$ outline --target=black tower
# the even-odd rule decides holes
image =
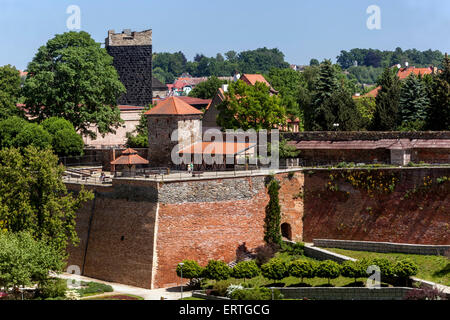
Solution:
[[[152,103],[152,30],[148,30],[140,32],[131,32],[131,30],[125,30],[121,33],[115,34],[113,30],[108,30],[108,38],[105,39],[105,47],[107,51],[114,59],[113,63],[119,75],[121,81],[124,85],[127,91],[124,95],[119,98],[118,104],[122,105],[145,106]]]

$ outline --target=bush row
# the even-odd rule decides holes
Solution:
[[[363,259],[356,261],[347,261],[342,264],[329,260],[319,262],[303,260],[302,259],[286,262],[278,258],[273,258],[259,268],[255,261],[247,261],[239,262],[234,268],[230,268],[226,263],[222,261],[210,260],[206,267],[202,268],[196,261],[190,260],[183,261],[183,278],[190,279],[204,278],[218,281],[221,280],[226,280],[232,277],[239,279],[249,279],[261,275],[268,279],[278,281],[290,276],[303,279],[316,277],[328,279],[328,282],[340,276],[356,279],[370,276],[374,272],[375,268],[368,271],[369,266],[378,266],[382,279],[387,281],[395,279],[407,279],[411,276],[417,274],[418,269],[416,264],[409,260],[404,260],[393,262],[387,259],[380,258],[372,259]],[[181,277],[181,265],[177,267],[177,275]]]

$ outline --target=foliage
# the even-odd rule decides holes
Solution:
[[[330,279],[334,279],[340,276],[340,266],[337,262],[329,260],[324,260],[326,261],[321,261],[317,266],[316,271],[316,275],[319,277],[326,278],[328,279],[328,283],[330,283]]]
[[[277,244],[267,244],[260,246],[255,249],[255,260],[258,266],[262,266],[261,265],[266,263],[275,256],[276,252],[278,251],[279,247]]]
[[[127,132],[126,135],[127,139],[126,146],[130,148],[146,148],[149,146],[148,133],[148,129],[147,116],[144,114],[154,106],[151,103],[147,108],[141,112],[140,117],[139,123],[136,127],[132,132]]]
[[[286,139],[282,138],[279,143],[279,158],[281,159],[296,158],[299,156],[300,152],[295,146],[291,145],[288,144]],[[268,146],[268,150],[272,150],[269,142]]]
[[[278,182],[276,179],[272,179],[268,187],[268,192],[270,199],[265,209],[265,216],[264,223],[265,221],[264,228],[265,228],[264,241],[269,244],[274,244],[281,245],[281,231],[280,227],[281,217],[281,208],[279,202],[279,191],[280,187]]]
[[[65,292],[65,296],[66,300],[80,300],[81,296],[76,290],[68,290]]]
[[[93,198],[93,194],[82,188],[76,197],[68,191],[62,180],[63,166],[58,165],[58,158],[49,150],[39,150],[31,146],[22,150],[23,154],[17,149],[0,149],[0,220],[4,221],[8,230],[12,232],[28,231],[37,239],[42,239],[53,245],[58,249],[63,251],[69,242],[76,245],[78,238],[75,228],[75,221],[76,213],[84,202]]]
[[[182,276],[187,279],[201,278],[203,270],[203,269],[196,261],[192,260],[185,260],[181,263],[183,263],[183,267],[182,268],[180,264],[177,265],[176,271],[178,276],[181,277],[181,269],[183,273]]]
[[[418,270],[418,266],[413,262],[410,260],[405,260],[398,261],[393,267],[395,275],[400,278],[408,278],[417,274]]]
[[[247,84],[240,79],[230,85],[228,90],[225,94],[225,98],[223,102],[218,105],[219,115],[217,119],[219,126],[226,129],[241,129],[246,130],[253,129],[257,130],[264,129],[271,129],[277,126],[281,126],[286,123],[285,108],[282,106],[280,98],[275,95],[270,95],[268,86],[264,83],[258,82],[253,86]]]
[[[189,94],[189,96],[198,98],[203,99],[211,99],[216,95],[217,91],[222,85],[227,83],[227,81],[218,79],[216,76],[210,76],[207,81],[199,83]]]
[[[357,111],[361,117],[360,120],[360,128],[362,129],[366,129],[366,130],[370,128],[374,115],[376,109],[376,105],[375,98],[369,97],[361,97],[357,99],[355,99],[355,102]]]
[[[203,273],[203,277],[213,280],[225,280],[229,278],[231,274],[231,270],[227,264],[225,262],[221,261],[214,260],[210,260],[205,268],[204,267]]]
[[[303,260],[296,260],[292,262],[291,262],[289,266],[289,275],[295,277],[301,278],[302,283],[303,282],[303,278],[312,278],[315,276],[315,272],[316,266],[312,262]]]
[[[424,288],[416,289],[407,292],[407,293],[404,298],[404,300],[447,300],[447,296],[445,292],[444,291],[434,287],[433,288],[425,287]]]
[[[252,261],[244,261],[237,263],[235,267],[232,270],[232,276],[239,279],[249,279],[257,276],[260,274],[260,270],[257,265],[255,261],[251,260]]]
[[[12,142],[13,146],[19,148],[24,148],[30,145],[34,146],[40,149],[46,149],[51,147],[52,139],[51,135],[44,129],[39,125],[35,123],[26,123],[21,129],[20,131]]]
[[[430,106],[426,121],[426,128],[432,130],[450,130],[450,59],[446,53],[442,63],[443,67],[442,71],[433,77],[433,81],[431,85],[430,100]]]
[[[48,41],[46,45],[39,48],[37,53],[27,68],[29,73],[23,88],[23,93],[25,97],[25,103],[31,115],[37,117],[38,122],[53,116],[65,118],[70,121],[78,132],[96,138],[96,133],[91,126],[95,124],[100,134],[115,133],[115,129],[123,122],[120,117],[120,112],[117,106],[117,99],[125,92],[125,88],[119,79],[118,74],[112,63],[113,59],[101,45],[95,42],[87,32],[71,32],[57,35]]]
[[[242,289],[234,290],[231,296],[232,300],[272,300],[272,290],[268,288],[260,287],[261,288]],[[283,298],[283,297],[279,290],[275,289],[273,289],[274,300],[278,300]]]
[[[385,131],[391,131],[396,129],[399,123],[399,104],[401,84],[396,73],[398,69],[394,68],[393,70],[386,68],[381,77],[378,84],[382,87],[378,92],[376,99],[376,107],[372,125],[372,130]]]
[[[242,290],[245,288],[241,285],[229,285],[226,291],[226,296],[230,298],[231,298],[234,291],[237,290]]]
[[[43,121],[41,125],[52,137],[51,145],[54,152],[60,156],[77,156],[83,154],[84,143],[82,138],[76,131],[72,124],[68,120],[61,118],[56,117],[52,117]]]
[[[304,251],[304,247],[305,247],[304,243],[300,242],[293,243],[291,242],[282,242],[281,245],[281,251],[284,252],[285,252],[291,255],[303,255]]]
[[[51,298],[64,297],[67,289],[67,281],[62,279],[58,279],[52,278],[54,279],[48,279],[39,285],[38,291],[38,295],[44,299]]]
[[[351,66],[346,70],[348,71],[350,75],[354,76],[358,83],[363,84],[375,84],[381,75],[383,71],[383,68],[377,67],[379,68],[375,68],[371,66],[367,67],[368,66]]]
[[[64,257],[61,252],[57,250],[43,241],[34,239],[30,233],[26,232],[16,232],[18,233],[0,231],[0,268],[0,287],[10,288],[11,287],[16,288],[20,286],[30,286],[37,283],[42,283],[47,280],[50,271],[57,272],[63,271],[64,263]]]
[[[416,127],[415,129],[420,131],[421,127],[418,123],[424,124],[429,105],[429,100],[425,85],[423,82],[421,77],[417,77],[412,72],[404,82],[401,89],[399,103],[400,119],[402,126],[406,126],[416,122]]]
[[[348,51],[342,50],[340,54],[337,58],[337,62],[345,69],[349,68],[354,65],[354,61],[357,61],[358,66],[375,67],[389,67],[398,64],[403,64],[407,61],[412,65],[419,67],[427,67],[430,65],[438,66],[442,60],[443,54],[438,50],[432,51],[431,49],[424,51],[419,51],[415,49],[411,49],[404,51],[400,48],[396,48],[395,51],[383,51],[372,49],[365,49],[355,48]]]
[[[358,261],[345,261],[341,266],[341,275],[345,277],[352,278],[356,281],[357,278],[368,276],[366,272],[367,268],[366,263]]]
[[[91,295],[96,294],[100,294],[106,292],[114,292],[113,288],[109,285],[108,285],[101,283],[95,282],[89,281],[91,282],[83,282],[80,284],[84,287],[76,290],[81,296]]]
[[[2,148],[14,147],[16,138],[23,129],[28,123],[25,119],[15,116],[13,116],[0,121],[0,144]]]
[[[274,258],[267,262],[268,263],[262,265],[261,268],[261,272],[264,277],[268,279],[275,280],[281,280],[287,276],[288,274],[288,268],[285,262],[282,260],[278,258]]]
[[[15,115],[19,116],[23,116],[23,113],[16,105],[19,99],[21,87],[21,83],[20,74],[18,70],[14,67],[10,65],[7,65],[0,67],[0,119],[5,119]]]
[[[375,258],[370,261],[370,265],[374,265],[379,266],[382,279],[391,280],[395,277],[395,272],[394,265],[390,260],[383,258]]]

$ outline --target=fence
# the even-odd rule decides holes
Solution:
[[[86,166],[102,166],[102,160],[98,157],[95,155],[83,155],[85,156],[64,157],[60,157],[59,160],[65,167]]]

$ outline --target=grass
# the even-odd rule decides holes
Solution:
[[[450,286],[450,259],[444,256],[426,255],[395,253],[383,253],[347,250],[334,248],[325,248],[327,250],[357,259],[366,258],[386,258],[392,261],[396,261],[405,259],[409,259],[415,262],[418,267],[418,272],[416,276],[418,278],[430,281],[448,286]]]
[[[87,282],[83,281],[80,283],[81,287],[82,288],[75,290],[79,292],[82,298],[83,297],[87,297],[101,294],[107,292],[113,292],[113,288],[109,285],[101,284],[103,283],[91,282]]]
[[[144,300],[144,298],[139,296],[128,294],[115,294],[113,295],[107,295],[88,298],[82,299],[85,300]]]

